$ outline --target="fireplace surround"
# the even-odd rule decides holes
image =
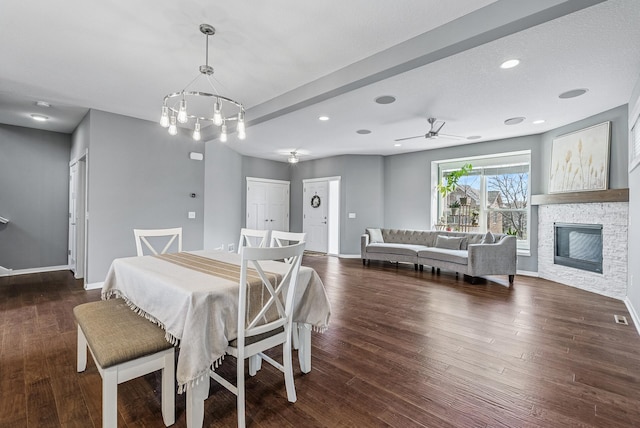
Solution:
[[[564,203],[538,204],[538,273],[539,277],[603,295],[623,300],[626,296],[628,264],[627,266],[628,202],[597,202],[595,203]],[[602,224],[602,272],[588,271],[554,263],[555,245],[555,232],[554,223],[587,224]]]

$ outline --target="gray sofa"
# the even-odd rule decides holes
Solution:
[[[458,232],[368,228],[361,237],[361,256],[364,264],[371,260],[376,260],[413,263],[416,269],[422,270],[425,264],[434,268],[450,270],[470,276],[472,281],[477,277],[487,275],[508,275],[510,284],[513,283],[516,272],[517,250],[516,246],[517,242],[514,236],[499,234],[470,233]]]

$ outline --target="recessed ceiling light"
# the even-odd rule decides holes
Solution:
[[[370,134],[371,132],[370,130],[366,129],[359,129],[361,130],[357,130],[356,133],[363,135]]]
[[[394,147],[400,147],[403,145],[400,143],[396,143],[395,142]]]
[[[323,121],[328,121],[330,118],[327,116],[320,116],[319,115],[318,120]]]
[[[502,63],[500,66],[503,69],[509,69],[517,66],[521,62],[517,59],[510,59],[512,60],[508,60]]]
[[[567,99],[576,97],[580,96],[584,94],[589,90],[581,87],[580,89],[576,89],[570,90],[560,94],[559,98],[563,99]]]
[[[514,125],[522,123],[525,119],[525,117],[513,117],[515,118],[510,118],[504,121],[504,124],[507,125]]]
[[[375,98],[375,102],[379,104],[390,104],[396,101],[396,98],[392,96],[388,95],[384,95],[386,96],[382,96]]]
[[[35,104],[40,107],[48,108],[51,107],[51,104],[47,102],[43,101],[37,101]]]
[[[539,119],[540,120],[536,120],[531,123],[538,125],[536,124],[539,124],[545,123],[545,120]]]
[[[474,140],[482,138],[480,135],[475,135],[467,137],[468,140]]]
[[[31,114],[31,116],[34,120],[39,121],[46,121],[50,118],[48,117],[43,115],[37,114]]]

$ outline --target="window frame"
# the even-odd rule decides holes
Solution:
[[[480,232],[485,233],[488,228],[487,220],[489,213],[512,212],[524,212],[526,216],[526,239],[518,239],[518,252],[525,255],[530,251],[531,239],[531,150],[523,150],[523,151],[500,153],[470,157],[432,161],[431,166],[431,186],[432,190],[431,219],[430,223],[435,227],[445,210],[444,200],[435,187],[440,181],[444,172],[461,167],[464,163],[471,163],[474,169],[483,169],[479,174],[480,180],[480,201],[488,200],[487,180],[488,176],[484,174],[484,170],[491,168],[506,167],[510,165],[527,165],[527,193],[526,198],[527,206],[523,208],[491,208],[485,207],[486,203],[479,203]]]

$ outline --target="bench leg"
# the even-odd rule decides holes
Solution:
[[[432,266],[431,270],[433,275],[434,272],[435,274],[435,267]]]
[[[363,266],[366,266],[366,259],[362,259]]]
[[[414,268],[416,272],[418,269],[418,264],[414,264]]]
[[[512,284],[513,284],[515,276],[516,275],[509,275],[509,283]]]
[[[421,273],[424,269],[424,265],[420,264],[419,266]]]
[[[117,366],[107,368],[103,371],[102,382],[102,397],[103,427],[117,427],[117,397],[118,375]]]
[[[165,426],[169,426],[175,424],[175,394],[176,390],[175,383],[175,360],[174,349],[171,349],[171,352],[167,352],[163,357],[164,363],[164,367],[162,370],[162,388],[161,392],[162,410],[163,419]]]

